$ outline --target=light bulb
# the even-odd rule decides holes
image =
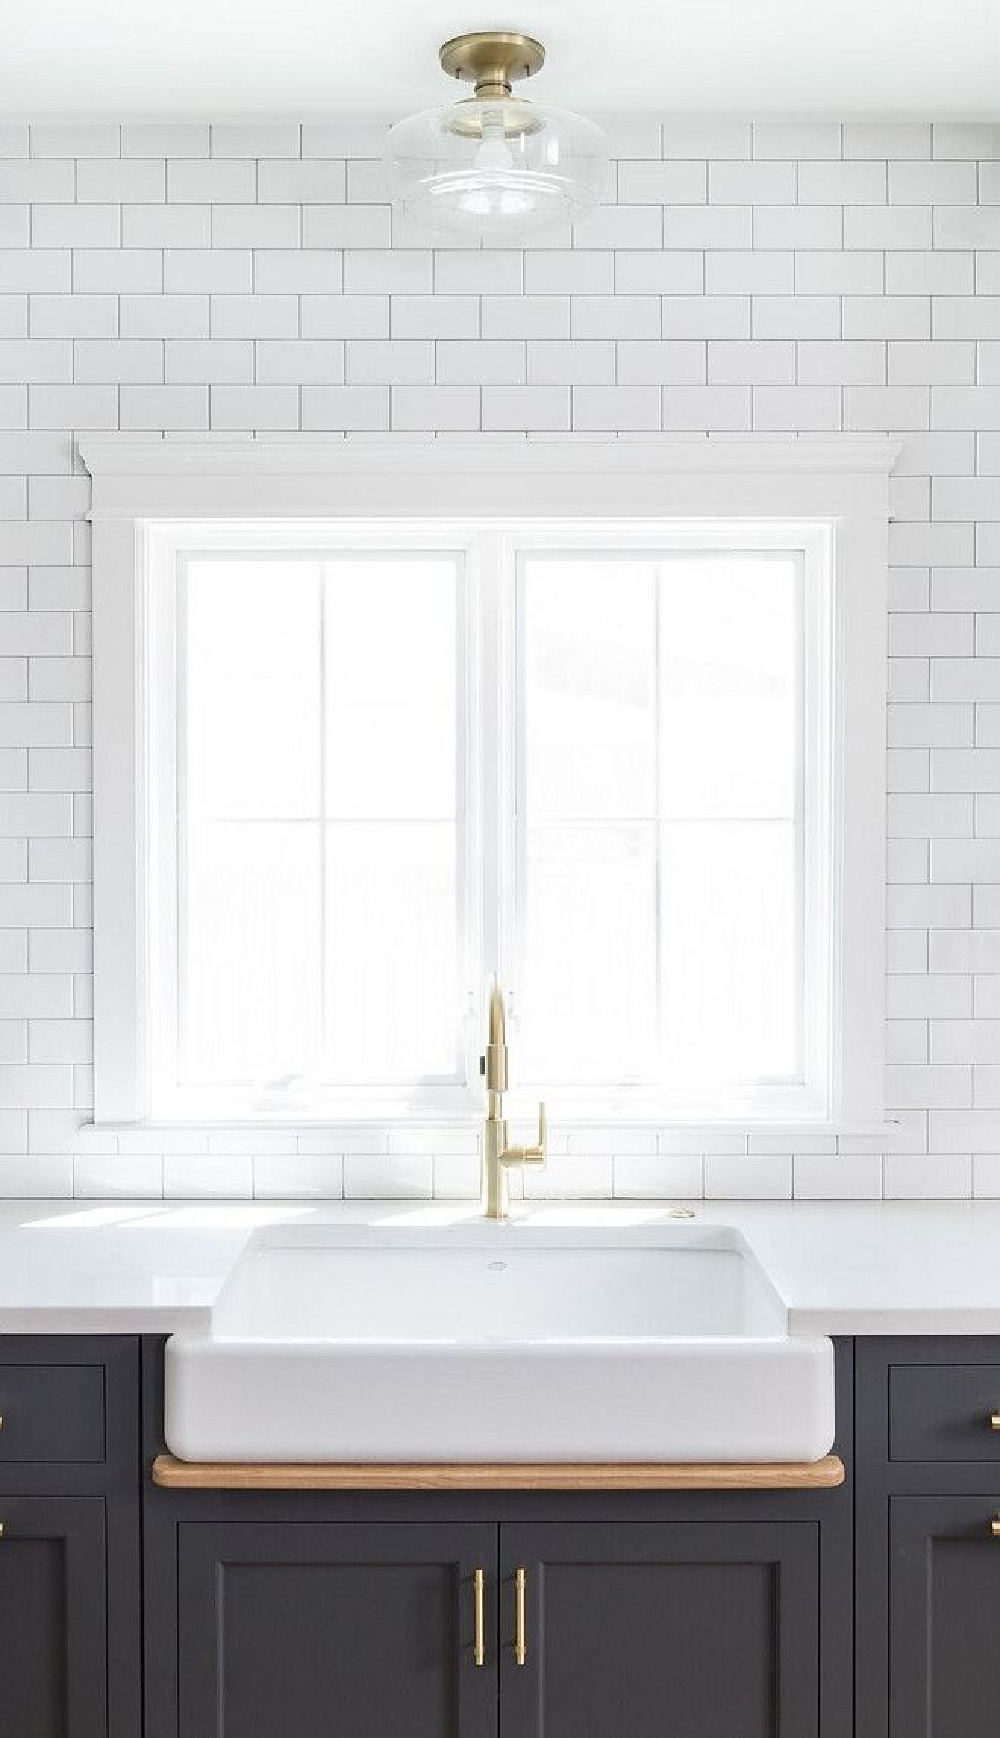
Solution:
[[[506,139],[502,109],[489,111],[483,118],[481,142],[475,152],[474,167],[478,170],[489,172],[503,172],[511,170],[514,166],[513,154]]]

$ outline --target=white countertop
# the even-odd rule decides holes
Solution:
[[[163,1333],[207,1324],[213,1302],[252,1229],[286,1222],[433,1231],[478,1220],[469,1204],[386,1202],[334,1203],[6,1201],[0,1201],[0,1333]],[[1000,1334],[1000,1202],[860,1203],[694,1203],[699,1223],[733,1225],[743,1233],[786,1306],[790,1331],[835,1334]],[[663,1223],[667,1203],[539,1204],[518,1221],[524,1226],[625,1230]]]

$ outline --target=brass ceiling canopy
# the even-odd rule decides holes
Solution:
[[[546,52],[540,42],[524,33],[483,31],[461,34],[441,46],[439,57],[442,69],[450,77],[473,83],[475,97],[481,100],[498,99],[511,96],[512,81],[530,78],[542,67]]]

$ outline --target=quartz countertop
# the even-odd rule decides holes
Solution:
[[[450,1226],[476,1224],[478,1211],[467,1203],[382,1201],[332,1202],[0,1200],[0,1333],[162,1333],[207,1325],[214,1301],[253,1229],[287,1223],[440,1233]],[[743,1234],[785,1305],[791,1333],[874,1334],[1000,1334],[1000,1202],[838,1203],[692,1202],[698,1223],[734,1226]],[[526,1228],[635,1231],[668,1223],[668,1202],[538,1204],[517,1217]],[[504,1227],[489,1227],[489,1235],[503,1237]]]

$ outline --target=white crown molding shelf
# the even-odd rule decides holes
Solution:
[[[585,486],[588,510],[605,516],[729,512],[764,518],[776,512],[836,513],[854,510],[885,511],[885,483],[901,447],[887,437],[849,436],[811,440],[749,436],[724,439],[635,441],[610,440],[418,442],[391,437],[353,442],[342,439],[234,440],[207,437],[172,441],[114,436],[81,440],[79,453],[93,480],[92,521],[180,515],[250,517],[277,515],[422,517],[442,510],[441,497],[430,503],[427,492],[432,479],[448,478],[450,500],[468,514],[556,515],[581,510],[581,488]],[[782,478],[781,505],[760,500],[759,478]],[[866,482],[873,491],[862,503],[860,492]]]
[[[482,439],[459,443],[385,436],[367,440],[292,436],[250,439],[209,436],[166,441],[156,437],[116,435],[81,439],[78,451],[94,478],[105,475],[290,474],[363,473],[382,463],[399,470],[535,474],[539,471],[607,474],[674,471],[692,474],[763,472],[883,472],[890,471],[902,447],[898,440],[880,436],[850,435],[810,439],[750,435],[667,437],[646,441],[623,441],[567,436],[561,440]]]

